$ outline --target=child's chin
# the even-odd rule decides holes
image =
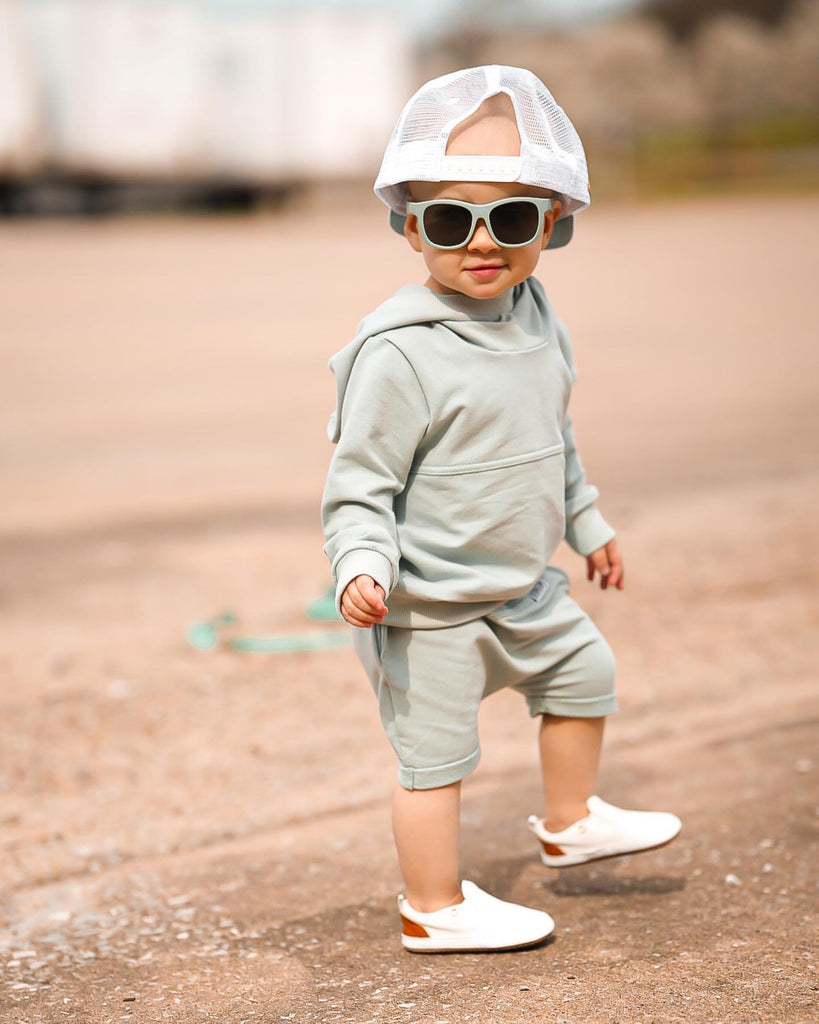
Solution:
[[[511,286],[504,275],[500,274],[491,279],[470,280],[463,289],[465,294],[478,298],[492,298],[501,294]]]

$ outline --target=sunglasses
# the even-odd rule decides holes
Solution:
[[[417,216],[421,236],[428,245],[436,249],[451,250],[462,248],[471,238],[479,221],[483,221],[493,241],[502,248],[518,248],[532,243],[542,231],[544,214],[553,209],[553,200],[545,199],[512,197],[485,204],[475,204],[449,199],[407,203],[407,211]]]

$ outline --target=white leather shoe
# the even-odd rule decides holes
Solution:
[[[463,902],[429,913],[422,913],[415,910],[402,894],[397,899],[403,927],[402,942],[405,949],[421,953],[498,951],[520,948],[540,943],[554,931],[554,921],[547,913],[500,900],[485,892],[466,879],[461,886]]]
[[[595,795],[587,801],[588,815],[561,832],[549,832],[544,828],[542,820],[533,814],[527,823],[542,844],[541,861],[549,867],[562,867],[576,865],[599,859],[656,849],[672,841],[680,831],[683,823],[672,813],[625,810],[606,803]]]

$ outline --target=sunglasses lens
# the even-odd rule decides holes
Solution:
[[[533,240],[539,231],[540,223],[540,214],[538,208],[534,203],[523,200],[519,202],[506,203],[498,207],[491,212],[490,219],[492,230],[498,241],[503,245],[521,245]]]
[[[461,207],[440,203],[429,207],[423,213],[423,224],[426,235],[432,245],[444,247],[459,247],[467,242],[472,220],[470,212]]]

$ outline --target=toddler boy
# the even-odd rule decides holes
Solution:
[[[383,724],[401,763],[393,807],[394,834],[406,892],[398,898],[405,948],[419,952],[516,948],[541,942],[555,927],[548,913],[498,900],[458,874],[460,783],[480,760],[476,720],[480,700],[505,686],[520,692],[539,721],[545,816],[529,818],[545,865],[559,867],[657,847],[671,841],[682,826],[673,814],[620,810],[594,796],[605,717],[616,709],[613,658],[604,638],[568,594],[568,579],[548,563],[563,537],[587,562],[587,576],[605,588],[624,589],[623,565],[613,531],[596,508],[597,490],[585,481],[567,405],[575,372],[569,336],[533,275],[542,251],[570,241],[574,214],[590,204],[585,152],[572,124],[537,77],[521,68],[491,66],[459,71],[427,83],[408,101],[388,145],[374,190],[390,209],[390,221],[426,262],[427,282],[402,288],[363,321],[355,339],[330,361],[337,380],[337,407],[329,429],[336,446],[324,493],[323,522],[341,616],[354,628],[354,643],[378,696]]]

